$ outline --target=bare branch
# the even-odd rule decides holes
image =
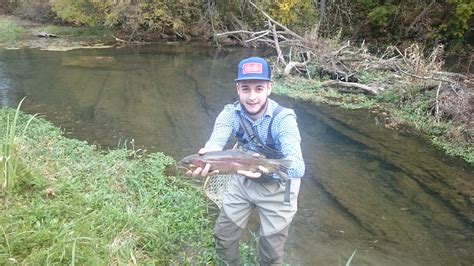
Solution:
[[[283,29],[288,33],[294,37],[298,39],[303,41],[305,39],[303,38],[297,34],[290,30],[285,26],[271,18],[268,14],[256,5],[251,1],[249,1],[249,3],[262,13],[266,18]]]
[[[254,32],[245,30],[236,30],[238,31],[234,31],[219,33],[213,35],[216,37],[221,37],[221,36],[237,34],[244,33],[252,35],[255,34]]]
[[[278,65],[278,61],[281,61],[285,66],[286,64],[286,63],[281,51],[278,40],[278,36],[275,31],[275,25],[272,25],[271,28],[272,28],[274,44],[277,51],[278,56],[277,63]],[[270,22],[269,20],[269,24],[271,24]]]
[[[244,41],[246,42],[250,42],[256,40],[265,36],[269,34],[271,32],[267,31],[262,31],[263,33],[251,39]],[[254,35],[258,33],[253,33],[255,34],[251,34]]]

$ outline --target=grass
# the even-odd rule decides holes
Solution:
[[[284,94],[296,98],[315,103],[324,103],[338,106],[342,108],[348,109],[371,108],[377,104],[377,101],[362,94],[340,93],[332,89],[324,89],[320,87],[318,80],[310,80],[298,77],[290,77],[292,78],[280,79],[274,81],[272,92],[279,94]]]
[[[357,248],[348,259],[345,264],[345,266],[350,266],[353,258],[354,258],[355,255],[357,251]],[[342,265],[340,262],[339,265]]]
[[[15,44],[18,39],[22,37],[25,33],[25,29],[18,25],[12,21],[4,18],[0,18],[0,45],[11,45]]]
[[[22,128],[32,120],[24,136],[17,139],[17,153],[24,163],[24,168],[17,177],[17,181],[11,193],[0,192],[0,261],[1,265],[16,263],[33,265],[58,264],[104,265],[109,264],[211,264],[215,257],[212,236],[212,226],[206,211],[207,204],[200,190],[185,179],[163,175],[164,167],[174,161],[160,152],[146,155],[134,150],[121,149],[104,152],[84,142],[63,137],[61,131],[47,121],[19,113],[15,126]],[[10,117],[16,114],[14,110],[3,108],[0,112],[0,129],[4,135]]]
[[[62,26],[52,25],[48,25],[38,29],[38,31],[45,32],[62,36],[67,37],[92,37],[99,38],[104,37],[111,36],[111,32],[102,27],[80,27]]]
[[[0,145],[0,175],[3,181],[1,187],[2,191],[7,191],[5,192],[11,193],[17,181],[18,171],[23,168],[21,164],[21,159],[17,153],[17,138],[16,134],[17,130],[17,122],[21,105],[25,98],[23,98],[20,102],[16,110],[12,120],[7,114],[7,120],[5,126],[4,134],[1,140]],[[33,115],[27,122],[20,137],[24,136],[28,127],[28,126],[34,117]]]

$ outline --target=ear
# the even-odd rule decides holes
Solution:
[[[269,81],[268,86],[267,96],[271,96],[270,95],[272,91],[272,83],[270,82]]]
[[[235,82],[235,89],[238,95],[240,94],[238,81],[236,84]]]

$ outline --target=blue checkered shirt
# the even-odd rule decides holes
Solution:
[[[263,142],[267,139],[268,127],[272,118],[274,109],[279,105],[274,101],[269,99],[268,107],[264,115],[254,121],[244,110],[239,103],[226,105],[223,110],[216,119],[213,131],[210,138],[206,143],[204,148],[210,151],[215,151],[222,150],[231,136],[235,136],[240,126],[238,111],[241,111],[243,118],[249,120],[252,127],[256,127],[260,138]],[[283,152],[284,158],[293,161],[289,169],[288,174],[289,178],[301,178],[304,174],[305,168],[300,145],[301,139],[296,119],[296,113],[291,109],[285,108],[275,118],[272,125],[271,131],[275,144],[275,148]],[[247,143],[245,148],[253,150],[252,143]],[[277,179],[279,177],[273,176]]]

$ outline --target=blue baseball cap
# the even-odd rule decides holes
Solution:
[[[262,58],[258,57],[252,57],[241,60],[238,67],[237,79],[234,81],[251,80],[262,80],[271,81],[271,70],[266,60]]]

